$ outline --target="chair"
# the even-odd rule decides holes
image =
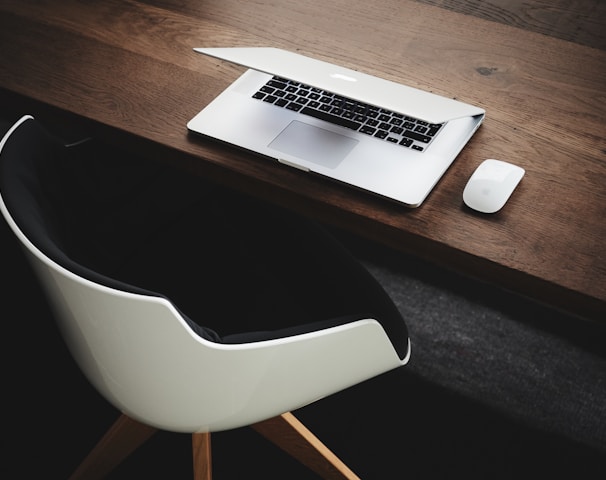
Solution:
[[[294,235],[315,244],[305,264],[318,258],[334,263],[325,275],[344,275],[354,290],[338,303],[377,311],[380,316],[352,310],[330,312],[332,316],[303,318],[299,308],[289,307],[295,320],[288,319],[278,307],[261,304],[273,296],[255,290],[251,296],[235,281],[235,291],[223,292],[225,282],[217,280],[220,271],[200,289],[184,269],[195,254],[202,257],[200,265],[223,265],[234,250],[216,250],[218,244],[231,241],[231,233],[189,253],[173,223],[156,236],[179,239],[174,250],[189,259],[176,267],[172,258],[161,269],[163,248],[149,247],[150,254],[138,263],[129,260],[142,249],[131,243],[129,253],[122,253],[130,269],[120,265],[107,251],[121,251],[122,235],[100,235],[108,218],[90,220],[112,202],[90,205],[92,187],[74,181],[68,168],[83,168],[89,160],[80,147],[66,147],[30,115],[19,119],[0,141],[0,210],[13,233],[19,240],[38,280],[46,293],[62,336],[78,366],[97,391],[121,413],[117,421],[76,469],[71,478],[102,478],[158,430],[192,434],[194,479],[211,479],[211,432],[250,426],[325,479],[359,478],[294,417],[292,411],[402,365],[409,360],[410,344],[406,327],[393,304],[372,277],[331,240],[310,228]],[[308,281],[295,269],[292,279],[278,279],[277,284],[301,281],[295,289],[311,305],[315,301],[303,290]],[[296,248],[280,250],[275,269],[299,254]],[[240,259],[229,268],[249,268],[253,259]],[[136,223],[132,231],[139,231],[142,220],[129,215],[124,224]],[[216,214],[213,228],[218,232],[226,217]],[[235,322],[231,308],[238,308],[245,314]],[[188,301],[181,301],[182,290],[194,290]],[[278,310],[275,323],[264,321],[274,309]],[[217,307],[205,306],[224,294]],[[164,281],[169,291],[154,291]],[[262,314],[249,314],[254,303]],[[237,307],[240,294],[246,299],[244,306]],[[359,298],[367,296],[367,303],[359,306]],[[148,281],[158,272],[159,283]]]

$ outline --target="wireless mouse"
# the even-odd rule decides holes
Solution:
[[[494,213],[500,210],[505,204],[515,189],[525,173],[524,169],[508,162],[494,159],[486,159],[476,169],[469,179],[463,191],[463,199],[465,204],[469,207],[479,212],[486,213]]]

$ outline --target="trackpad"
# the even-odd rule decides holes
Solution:
[[[357,144],[358,140],[308,124],[297,121],[292,121],[269,145],[269,147],[281,152],[330,168],[335,168],[349,153]]]

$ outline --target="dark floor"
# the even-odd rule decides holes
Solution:
[[[606,355],[603,351],[605,330],[500,290],[346,236],[341,237],[387,289],[409,323],[413,352],[410,364],[294,412],[364,480],[414,478],[433,479],[451,478],[492,479],[547,478],[606,479]],[[3,347],[5,424],[1,478],[65,479],[118,414],[89,386],[71,360],[55,328],[33,278],[4,222],[0,222],[3,289]],[[219,480],[250,478],[304,480],[317,478],[251,430],[246,428],[213,434],[214,479]],[[112,474],[111,479],[165,478],[169,479],[192,478],[190,435],[160,432]]]
[[[587,440],[576,434],[566,435],[538,417],[536,422],[524,416],[538,406],[515,407],[515,397],[500,404],[493,401],[473,379],[465,381],[466,388],[444,381],[433,371],[445,371],[454,378],[462,379],[468,375],[455,364],[445,366],[422,364],[430,361],[432,349],[423,345],[424,333],[413,323],[411,330],[421,360],[308,406],[294,413],[365,480],[404,478],[410,474],[418,478],[446,478],[452,476],[483,479],[556,478],[603,478],[606,456],[605,436]],[[6,423],[3,478],[65,478],[118,414],[93,391],[75,368],[38,297],[35,286],[3,224],[0,230],[3,248],[3,277],[12,279],[3,296],[5,326],[4,337],[11,342],[3,351],[5,370],[5,410],[9,417]],[[213,434],[214,479],[262,478],[267,479],[311,479],[316,477],[251,430],[247,428]],[[191,448],[189,435],[160,432],[112,475],[113,479],[142,478],[191,478]],[[417,295],[445,295],[449,306],[460,309],[460,301],[469,302],[460,292],[461,282],[445,291],[448,274],[435,274],[436,282],[427,284],[427,270],[420,278],[406,276],[403,281],[417,284]],[[568,416],[567,422],[588,423],[584,429],[604,432],[605,418],[588,408],[573,407],[577,413],[575,418]],[[380,263],[374,257],[370,268],[391,288],[396,288],[393,280],[380,270]],[[482,310],[488,320],[501,293],[495,293],[488,306],[474,304],[475,311]],[[545,348],[541,340],[535,338],[536,354],[540,356]],[[559,399],[544,398],[533,401],[540,407]],[[588,338],[587,351],[594,356],[593,344]],[[420,324],[434,322],[432,312]],[[435,350],[435,362],[443,361],[442,354]],[[506,383],[497,379],[488,388]],[[605,397],[590,399],[603,404]],[[605,369],[597,372],[602,382]],[[514,406],[507,412],[509,400]],[[537,378],[539,388],[544,379]]]

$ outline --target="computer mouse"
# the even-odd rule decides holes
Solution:
[[[494,213],[500,210],[505,204],[521,180],[525,173],[524,169],[516,165],[504,161],[493,159],[486,159],[478,166],[469,179],[463,191],[463,199],[465,204],[474,210],[484,213]]]

